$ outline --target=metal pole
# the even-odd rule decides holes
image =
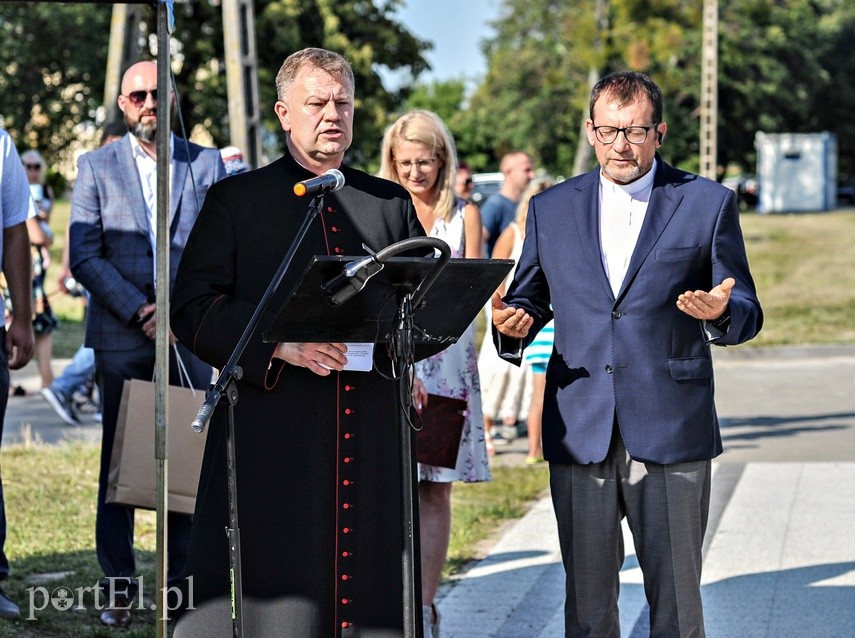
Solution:
[[[717,179],[717,112],[718,108],[717,91],[718,56],[718,0],[704,0],[703,12],[702,59],[701,90],[700,153],[700,172],[702,176],[715,180]]]
[[[166,595],[168,544],[167,540],[168,484],[167,434],[169,366],[169,306],[170,272],[169,256],[170,166],[171,109],[169,35],[169,7],[161,0],[158,4],[158,39],[157,62],[158,87],[162,91],[157,110],[157,209],[156,232],[156,275],[155,412],[156,506],[157,553],[156,578],[156,632],[157,638],[165,638],[167,634],[167,616]]]
[[[253,168],[262,166],[261,127],[257,79],[257,62],[255,37],[253,4],[251,0],[223,0],[222,5],[223,29],[228,101],[229,130],[231,143],[239,147]]]

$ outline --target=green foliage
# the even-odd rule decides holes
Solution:
[[[494,36],[485,44],[489,68],[461,118],[465,123],[457,145],[461,154],[478,168],[494,168],[502,152],[519,147],[531,152],[537,164],[554,174],[568,174],[578,149],[587,143],[579,138],[580,128],[588,114],[589,75],[595,79],[620,68],[648,72],[663,90],[669,133],[661,152],[667,161],[695,171],[698,167],[702,22],[702,3],[695,0],[580,0],[576,2],[504,0]],[[844,142],[855,137],[851,106],[855,101],[855,3],[850,0],[729,0],[719,4],[719,164],[751,171],[755,163],[754,138],[756,132],[801,132],[827,130],[838,134],[841,174],[855,175],[855,150]],[[489,157],[484,166],[471,158]]]
[[[719,102],[721,122],[719,128],[719,165],[735,163],[747,168],[755,164],[754,138],[756,132],[813,132],[833,127],[836,123],[820,118],[814,107],[827,100],[826,93],[830,86],[830,71],[823,66],[823,59],[829,55],[834,39],[822,17],[829,14],[829,4],[805,0],[793,0],[777,3],[744,0],[730,3],[722,11],[721,25]],[[851,87],[851,80],[843,83]]]
[[[39,3],[1,3],[0,6],[0,99],[0,120],[21,149],[36,148],[45,156],[49,167],[62,162],[70,163],[81,131],[78,125],[92,119],[103,98],[105,70],[111,11],[110,5]]]
[[[534,156],[537,165],[553,170],[559,169],[560,163],[571,157],[577,141],[578,116],[587,70],[573,57],[568,31],[573,29],[572,16],[576,10],[567,3],[556,1],[533,3],[522,0],[505,1],[502,17],[495,25],[497,34],[484,45],[490,64],[486,76],[471,98],[469,107],[463,118],[464,137],[458,143],[460,156],[464,157],[477,169],[495,169],[502,154],[521,148]],[[473,156],[487,156],[486,165],[480,166]]]
[[[0,48],[0,115],[19,145],[40,148],[51,166],[62,160],[68,167],[83,124],[91,129],[102,100],[111,12],[110,5],[38,3],[5,3],[0,6],[0,31],[4,42],[16,44]],[[271,158],[281,152],[284,136],[274,115],[275,75],[286,56],[309,45],[339,51],[352,62],[357,86],[357,112],[350,161],[362,165],[377,156],[387,113],[395,109],[409,93],[409,86],[393,94],[382,87],[377,68],[404,69],[414,78],[428,67],[422,54],[431,45],[414,37],[393,17],[402,0],[336,0],[254,0],[260,108],[266,131],[265,146]],[[229,143],[221,1],[214,0],[175,3],[176,28],[173,34],[174,68],[181,97],[179,106],[188,132],[204,130],[218,147]],[[156,58],[156,11],[149,10],[142,15],[143,58]]]

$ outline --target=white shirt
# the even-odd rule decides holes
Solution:
[[[139,176],[149,221],[149,237],[153,254],[155,278],[157,269],[156,255],[157,245],[156,237],[157,229],[157,162],[144,150],[135,135],[131,134],[130,139],[132,153]],[[174,157],[173,150],[175,146],[171,135],[170,137],[170,168],[168,181],[171,194]]]
[[[654,159],[652,167],[643,177],[629,184],[623,185],[612,182],[600,174],[600,240],[602,261],[613,292],[616,298],[620,290],[627,272],[630,259],[635,248],[648,206],[657,164]]]

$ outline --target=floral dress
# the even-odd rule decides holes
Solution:
[[[429,393],[466,400],[467,408],[457,461],[455,469],[419,464],[419,479],[434,482],[451,482],[456,481],[471,482],[488,481],[491,477],[484,433],[480,386],[477,362],[475,323],[472,323],[456,343],[437,355],[416,363],[416,372]],[[439,238],[449,244],[452,258],[464,257],[465,249],[464,226],[464,210],[462,206],[457,208],[450,221],[437,220],[428,236]]]

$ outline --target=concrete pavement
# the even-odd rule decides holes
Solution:
[[[52,444],[67,441],[101,442],[101,426],[89,415],[79,415],[81,419],[81,426],[68,426],[59,418],[40,394],[41,381],[34,361],[30,361],[24,368],[10,372],[11,387],[20,386],[27,392],[26,396],[9,396],[2,438],[2,446],[39,442]],[[71,359],[54,359],[51,364],[55,375],[59,375]]]
[[[717,399],[726,452],[714,462],[710,523],[704,549],[703,591],[707,634],[710,638],[788,637],[831,638],[855,636],[855,347],[761,349],[733,348],[715,350]],[[442,638],[547,638],[563,636],[563,574],[551,503],[548,497],[536,502],[526,516],[508,526],[486,557],[441,589]],[[3,446],[31,439],[53,442],[72,439],[100,440],[100,426],[90,419],[74,429],[61,423],[38,393],[25,397],[9,397]],[[641,578],[629,532],[625,530],[627,558],[621,573],[621,635],[636,638],[647,635],[647,611]],[[495,464],[523,464],[526,441],[520,439],[498,449]],[[33,365],[12,374],[13,381],[37,393],[38,380]],[[57,373],[66,362],[56,361]]]

